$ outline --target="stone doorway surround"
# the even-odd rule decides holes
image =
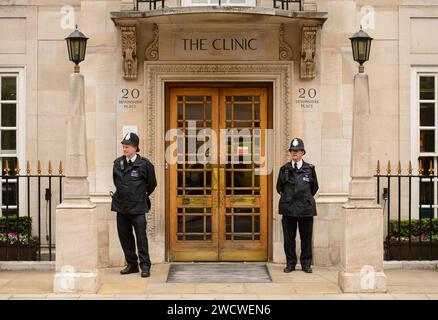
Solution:
[[[145,79],[145,144],[145,154],[155,165],[158,186],[151,198],[152,204],[152,209],[148,216],[148,223],[149,247],[152,260],[157,263],[167,261],[165,199],[166,188],[165,179],[165,147],[164,143],[165,131],[165,82],[273,82],[273,114],[274,144],[272,148],[274,154],[272,167],[273,173],[273,181],[276,181],[279,168],[287,159],[287,152],[288,144],[291,138],[292,124],[293,61],[260,61],[248,63],[242,62],[219,62],[213,61],[184,63],[172,61],[145,61],[144,69]],[[281,222],[275,210],[275,205],[278,201],[278,194],[273,190],[273,196],[271,200],[274,204],[272,213],[267,213],[273,215],[273,224],[268,231],[272,239],[271,258],[272,262],[283,262],[284,258]]]

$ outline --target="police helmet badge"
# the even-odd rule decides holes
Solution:
[[[294,147],[298,146],[299,143],[297,139],[294,139],[292,143],[292,144]]]

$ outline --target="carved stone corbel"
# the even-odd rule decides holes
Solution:
[[[281,24],[280,26],[279,37],[279,60],[292,60],[292,50],[288,43],[286,42],[284,37],[285,35],[285,31],[284,24]]]
[[[154,61],[159,60],[159,29],[157,24],[154,24],[153,35],[153,40],[150,42],[145,51],[145,59]]]
[[[316,42],[316,38],[318,27],[308,26],[303,26],[302,31],[302,48],[301,52],[300,75],[300,79],[311,79],[315,78],[316,74],[315,69],[315,62]]]
[[[123,69],[124,75],[122,76],[126,79],[137,79],[137,68],[138,64],[136,48],[136,26],[121,26],[122,40]]]

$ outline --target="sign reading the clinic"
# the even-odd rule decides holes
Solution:
[[[217,38],[213,40],[209,41],[211,39],[201,38],[189,38],[180,40],[183,42],[183,51],[202,51],[206,50],[225,51],[246,51],[250,50],[254,51],[257,50],[257,38]]]
[[[160,60],[264,60],[273,60],[278,59],[278,30],[267,28],[262,29],[231,31],[220,31],[211,29],[191,31],[168,27],[162,27],[160,30]]]
[[[124,87],[119,87],[117,101],[117,110],[118,112],[141,111],[143,104],[143,90],[141,86],[122,86]]]

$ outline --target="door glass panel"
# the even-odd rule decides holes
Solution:
[[[185,100],[188,102],[199,101],[204,101],[204,96],[200,95],[202,96],[195,95],[197,96],[185,96]],[[206,98],[211,100],[211,97]]]
[[[235,208],[233,209],[234,213],[235,214],[239,214],[243,215],[247,214],[251,214],[253,209],[251,208]]]
[[[252,104],[235,104],[234,109],[234,120],[245,120],[252,119]]]
[[[243,232],[250,233],[252,232],[252,217],[250,216],[236,216],[238,215],[234,216],[234,232],[239,233]]]
[[[252,237],[249,233],[249,235],[241,234],[238,234],[234,235],[234,240],[252,240]]]
[[[186,120],[203,120],[204,118],[204,105],[202,104],[186,104]]]
[[[236,171],[238,170],[234,171],[234,187],[251,187],[253,186],[252,175],[252,171]]]
[[[192,241],[200,241],[204,240],[204,238],[202,234],[200,235],[194,234],[190,234],[185,236],[185,240]]]
[[[234,97],[233,95],[233,100],[236,102],[248,101],[252,101],[252,96],[243,96],[235,95]]]
[[[203,216],[186,216],[185,219],[185,227],[186,227],[185,231],[188,233],[203,233],[204,225]]]
[[[203,171],[186,171],[185,178],[185,187],[188,189],[194,187],[204,187],[204,176]]]

